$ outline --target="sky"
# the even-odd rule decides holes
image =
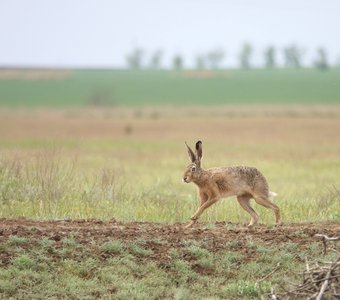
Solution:
[[[164,52],[162,65],[169,66],[173,56],[177,54],[182,55],[186,66],[194,66],[195,57],[217,48],[223,49],[226,53],[224,66],[237,66],[237,56],[242,44],[249,41],[254,47],[253,64],[260,66],[263,60],[263,50],[271,44],[278,49],[278,61],[282,63],[282,49],[292,44],[296,44],[305,50],[304,63],[309,64],[314,60],[317,47],[324,47],[327,51],[331,63],[340,63],[340,0],[334,0],[197,0],[133,0],[0,0],[0,66],[98,67],[113,68],[122,68],[126,66],[126,56],[136,47],[144,49],[144,61],[146,65],[153,52],[161,48]]]

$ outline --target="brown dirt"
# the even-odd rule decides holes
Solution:
[[[126,245],[139,241],[143,243],[144,247],[154,252],[147,258],[154,260],[159,264],[166,266],[170,259],[169,250],[173,247],[181,253],[185,252],[185,241],[195,240],[203,244],[203,246],[211,252],[216,253],[230,249],[230,243],[234,250],[242,253],[247,260],[254,260],[255,250],[249,247],[249,240],[269,245],[275,245],[279,247],[285,243],[290,242],[296,243],[300,249],[307,248],[312,242],[319,241],[315,234],[325,234],[329,236],[340,236],[340,222],[314,223],[290,224],[274,227],[268,227],[261,225],[250,231],[244,225],[221,222],[215,223],[213,228],[207,228],[205,224],[197,224],[191,229],[184,229],[184,224],[164,224],[144,222],[137,222],[125,223],[112,220],[108,221],[90,220],[33,221],[22,218],[16,219],[1,218],[0,223],[0,244],[7,241],[10,236],[14,235],[27,238],[28,242],[23,247],[28,249],[37,245],[38,241],[44,237],[56,242],[56,247],[61,247],[64,238],[72,236],[80,244],[97,252],[91,254],[105,259],[113,255],[112,254],[100,252],[98,245],[110,240],[120,240]],[[0,265],[6,265],[12,257],[11,252],[0,251]],[[188,252],[186,259],[191,260]]]
[[[291,113],[288,108],[255,107],[245,111],[235,108],[204,109],[197,108],[193,110],[185,109],[177,110],[145,109],[138,112],[136,109],[108,109],[104,111],[91,109],[59,110],[12,110],[0,109],[0,138],[8,141],[46,138],[51,139],[75,139],[94,138],[98,139],[105,138],[123,138],[151,140],[168,138],[167,139],[181,142],[191,136],[199,136],[204,140],[224,142],[230,144],[236,143],[253,142],[258,143],[260,138],[262,142],[279,143],[283,142],[295,144],[314,145],[316,140],[321,144],[334,145],[337,140],[340,129],[340,117],[329,117],[332,111],[340,115],[340,106],[332,107],[327,111],[323,108],[316,109],[316,111],[300,108]],[[304,111],[307,115],[303,115]],[[140,112],[141,116],[137,116]]]
[[[47,69],[0,69],[0,80],[56,80],[66,80],[71,78],[72,76],[73,71],[69,70],[65,70],[59,69],[61,70]]]

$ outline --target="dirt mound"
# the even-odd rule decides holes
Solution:
[[[262,225],[250,231],[244,225],[221,222],[207,225],[200,223],[191,229],[184,229],[184,224],[166,224],[143,222],[136,222],[126,223],[113,220],[108,221],[92,220],[69,220],[47,221],[36,221],[24,219],[0,219],[0,242],[4,242],[11,236],[25,237],[29,241],[25,247],[34,247],[36,242],[44,238],[60,243],[70,236],[79,243],[84,245],[105,243],[110,240],[119,240],[125,243],[132,243],[138,241],[143,241],[145,247],[152,250],[151,258],[159,264],[166,264],[169,259],[169,250],[174,249],[181,251],[186,247],[185,241],[193,241],[204,242],[204,247],[213,253],[217,253],[225,250],[228,243],[248,259],[253,259],[254,252],[249,245],[249,241],[261,242],[265,244],[280,244],[288,242],[296,243],[302,250],[317,240],[314,234],[325,234],[329,236],[340,236],[340,222],[293,224],[283,225],[279,227],[269,227]],[[5,265],[12,258],[10,253],[0,252],[1,265]],[[106,253],[97,253],[105,259]]]

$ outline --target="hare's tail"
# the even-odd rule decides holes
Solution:
[[[269,198],[272,199],[278,195],[277,193],[270,191],[269,192]]]

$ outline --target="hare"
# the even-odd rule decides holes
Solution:
[[[250,204],[250,199],[254,198],[257,203],[274,211],[276,219],[276,225],[281,223],[279,207],[269,200],[269,197],[273,197],[278,194],[269,191],[266,179],[259,170],[253,167],[242,166],[228,167],[218,167],[205,170],[201,168],[202,152],[202,141],[196,142],[196,155],[185,141],[191,162],[187,167],[183,176],[183,181],[186,183],[194,182],[198,187],[198,192],[200,199],[200,206],[191,218],[191,222],[185,227],[188,228],[195,224],[205,209],[217,202],[220,198],[225,197],[236,196],[240,206],[252,216],[248,227],[252,227],[258,223],[259,218],[258,214],[254,211]]]

